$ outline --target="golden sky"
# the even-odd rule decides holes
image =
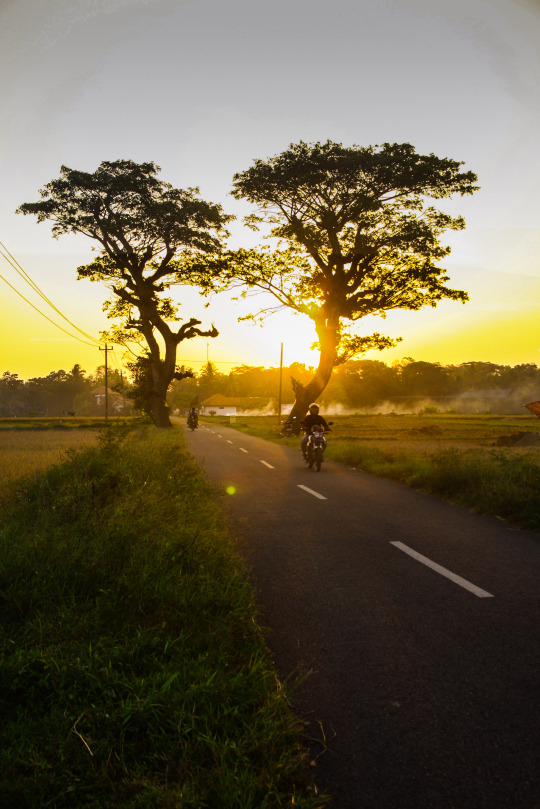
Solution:
[[[540,165],[540,7],[535,0],[386,0],[272,0],[89,0],[4,0],[0,5],[0,85],[3,101],[0,134],[0,239],[57,307],[80,328],[94,336],[109,325],[100,309],[107,293],[99,285],[75,281],[76,267],[91,257],[89,240],[66,237],[53,241],[49,226],[13,213],[20,203],[37,200],[40,187],[59,174],[61,164],[93,172],[102,160],[152,160],[162,167],[161,178],[179,187],[200,186],[202,196],[239,217],[233,227],[232,246],[254,242],[240,224],[249,207],[229,197],[233,174],[288,147],[289,142],[333,139],[346,145],[409,141],[419,150],[457,159],[479,175],[480,192],[451,202],[448,210],[464,215],[468,229],[451,235],[452,254],[448,264],[453,286],[470,292],[469,304],[448,303],[418,313],[391,313],[386,320],[366,323],[364,333],[376,331],[405,338],[395,349],[366,356],[389,362],[404,356],[447,364],[478,360],[509,364],[539,362],[540,216],[537,187]],[[215,340],[198,339],[181,348],[179,360],[198,369],[208,356],[223,371],[236,364],[278,365],[281,341],[286,365],[294,360],[316,365],[317,355],[308,350],[315,337],[310,322],[282,314],[261,328],[235,322],[243,306],[217,299],[205,310],[195,293],[181,291],[182,315],[215,323],[221,335]],[[27,378],[79,363],[90,372],[102,362],[99,350],[67,336],[38,315],[0,279],[0,368]],[[1,257],[0,274],[62,325],[69,327],[41,302]]]

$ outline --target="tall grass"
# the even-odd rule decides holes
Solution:
[[[511,454],[500,451],[464,451],[454,448],[419,454],[337,441],[328,448],[328,457],[367,472],[396,480],[427,492],[443,496],[451,501],[485,514],[492,514],[525,528],[540,530],[540,467],[537,457],[530,454]]]
[[[252,591],[208,486],[186,451],[180,431],[115,437],[114,431],[95,448],[79,453],[24,484],[5,507],[0,524],[0,713],[0,808],[81,807],[110,809],[168,807],[231,809],[315,808],[325,803],[314,794],[299,740],[300,729],[271,666],[257,623]]]

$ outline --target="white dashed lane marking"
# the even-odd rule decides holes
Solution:
[[[418,561],[432,569],[436,572],[471,592],[478,597],[483,598],[490,598],[494,597],[493,595],[475,585],[434,562],[426,557],[413,550],[403,543],[394,540],[391,544]]]
[[[245,453],[247,453],[249,452],[245,449],[241,447],[239,448],[240,450],[241,451]]]
[[[301,484],[297,484],[299,488],[300,488],[317,498],[322,500],[326,500],[327,498],[321,494]]]
[[[276,468],[267,462],[263,460],[260,461],[260,462],[267,467],[271,469],[272,469]]]

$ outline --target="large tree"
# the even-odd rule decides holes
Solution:
[[[286,307],[311,318],[315,325],[320,353],[319,366],[308,385],[293,381],[296,399],[292,414],[302,419],[309,403],[322,393],[335,366],[371,348],[386,348],[395,342],[379,334],[360,336],[355,325],[367,315],[383,316],[391,309],[417,310],[427,305],[434,306],[443,298],[464,302],[469,298],[465,291],[450,289],[445,285],[449,278],[438,264],[451,250],[439,242],[444,230],[462,230],[465,221],[428,205],[427,200],[474,193],[476,174],[459,170],[462,163],[432,155],[420,155],[410,143],[348,148],[330,141],[323,144],[294,143],[284,152],[265,161],[257,159],[250,168],[234,176],[233,197],[247,199],[258,207],[258,214],[247,218],[253,228],[269,222],[271,236],[281,240],[281,249],[238,250],[219,260],[222,268],[221,279],[227,282],[237,281],[273,294],[277,308]]]
[[[152,162],[138,164],[128,159],[111,162],[103,161],[95,172],[89,173],[62,166],[60,177],[48,183],[40,192],[42,198],[39,202],[22,204],[17,212],[36,215],[39,221],[52,220],[54,237],[67,233],[82,233],[98,243],[101,249],[93,262],[78,268],[78,277],[104,282],[113,293],[113,302],[108,304],[108,316],[121,319],[122,325],[106,336],[122,343],[143,338],[150,382],[147,386],[148,410],[158,427],[170,427],[166,397],[171,380],[182,378],[187,373],[176,369],[177,346],[181,341],[198,336],[215,337],[218,333],[215,327],[205,330],[200,329],[201,321],[192,317],[174,330],[170,323],[178,321],[176,305],[162,293],[174,284],[197,284],[207,271],[203,266],[198,277],[180,258],[216,253],[220,248],[226,222],[230,219],[219,206],[199,199],[197,188],[177,189],[157,178],[160,168]]]

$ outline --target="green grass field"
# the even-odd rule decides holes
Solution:
[[[329,438],[326,457],[359,470],[393,479],[460,504],[479,512],[494,515],[517,526],[540,531],[540,420],[534,416],[470,415],[445,414],[401,415],[383,415],[346,416],[328,417],[334,422]],[[213,419],[237,429],[297,448],[300,439],[279,437],[280,427],[276,417],[238,417],[232,423],[229,418]]]
[[[309,764],[300,743],[302,727],[289,708],[287,689],[276,678],[258,621],[252,589],[213,492],[186,451],[182,431],[137,430],[125,436],[115,428],[100,435],[95,446],[76,452],[42,472],[20,480],[4,499],[0,524],[0,809],[205,809],[277,809],[281,807],[317,809],[326,803],[313,789]]]

